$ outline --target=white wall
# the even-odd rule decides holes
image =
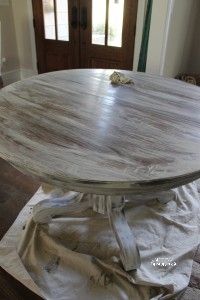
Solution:
[[[12,6],[14,22],[15,27],[17,44],[19,56],[20,68],[21,78],[28,77],[37,74],[36,61],[36,55],[33,24],[33,20],[31,0],[12,0]]]
[[[196,16],[194,29],[193,34],[193,40],[191,44],[191,49],[188,61],[187,70],[187,72],[196,73],[200,74],[200,1],[198,1],[198,4],[195,9],[196,11]]]
[[[19,61],[17,45],[15,31],[14,23],[13,20],[12,9],[10,1],[0,1],[0,10],[1,32],[1,58],[5,58],[6,60],[2,65],[2,75],[4,82],[9,83],[20,79],[18,72],[19,65]]]
[[[167,40],[169,26],[171,14],[173,7],[173,0],[154,0],[153,3],[152,9],[151,24],[150,28],[148,50],[147,57],[146,72],[153,74],[163,74],[163,68],[165,59],[165,51]],[[139,57],[143,28],[145,17],[145,12],[147,4],[147,0],[138,0],[138,10],[136,30],[134,57],[133,69],[137,71],[137,68]]]
[[[168,34],[167,25],[168,18],[171,0],[154,0],[153,3],[150,29],[149,38],[148,52],[146,70],[147,73],[156,74],[161,74],[162,72],[163,56],[164,47],[166,42],[166,35]]]
[[[137,17],[136,28],[135,41],[134,52],[133,69],[135,71],[137,71],[138,64],[140,51],[142,37],[144,20],[145,18],[145,12],[147,0],[139,0],[138,2]]]
[[[181,72],[200,72],[200,0],[154,0],[152,10],[151,24],[149,38],[149,42],[147,58],[146,72],[153,74],[162,75],[170,77],[174,77]],[[134,63],[134,69],[137,69],[138,58],[140,49],[143,21],[144,23],[144,14],[142,20],[142,9],[145,10],[145,6],[142,0],[142,6],[139,0],[138,16],[140,20],[136,22],[139,27],[136,32],[136,39]]]
[[[21,79],[37,74],[36,61],[35,45],[34,36],[32,8],[31,0],[0,0],[0,10],[1,32],[1,54],[0,58],[5,58],[6,61],[2,64],[1,62],[2,67],[0,70],[2,74],[4,85],[6,85]]]
[[[198,9],[200,2],[199,0],[174,0],[174,7],[171,19],[168,38],[166,51],[165,62],[163,70],[163,75],[173,77],[180,72],[188,72],[188,64],[190,59],[191,51],[193,44],[193,40],[195,25],[196,18],[198,11]]]
[[[171,16],[173,9],[173,4],[174,0],[154,0],[153,3],[152,10],[151,23],[149,35],[149,40],[147,58],[146,71],[147,73],[163,75],[163,70],[165,63],[166,48],[171,18]],[[137,25],[135,45],[134,60],[133,68],[137,71],[137,67],[141,43],[142,33],[143,29],[143,25],[145,17],[145,12],[147,0],[138,0],[138,8]]]

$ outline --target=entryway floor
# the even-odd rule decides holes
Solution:
[[[23,207],[26,203],[36,191],[39,187],[39,183],[30,177],[24,175],[11,166],[6,162],[0,158],[0,240],[12,224]],[[42,299],[30,291],[21,284],[1,268],[0,269],[0,300],[39,300]]]

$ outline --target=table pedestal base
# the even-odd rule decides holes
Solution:
[[[125,270],[128,271],[136,269],[140,266],[140,257],[139,253],[133,233],[128,224],[124,212],[125,198],[120,196],[113,196],[93,195],[89,194],[85,195],[81,193],[75,192],[69,192],[63,197],[55,198],[51,199],[47,199],[40,202],[33,208],[33,218],[36,223],[49,223],[53,217],[63,216],[72,217],[77,217],[86,216],[85,212],[88,208],[92,206],[94,211],[98,213],[107,214],[109,221],[111,227],[114,233],[115,237],[120,249],[120,257]]]

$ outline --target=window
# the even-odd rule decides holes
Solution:
[[[69,35],[68,4],[68,0],[43,0],[43,15],[44,19],[45,37],[47,39],[60,40],[65,41],[69,41]]]
[[[92,43],[94,44],[111,46],[118,47],[122,47],[122,34],[123,24],[124,4],[124,0],[93,0],[92,3]]]

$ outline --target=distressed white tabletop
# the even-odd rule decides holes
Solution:
[[[0,156],[21,170],[38,177],[41,181],[66,187],[72,190],[104,194],[122,194],[132,192],[154,191],[174,187],[191,181],[200,177],[200,88],[175,80],[127,71],[123,72],[134,80],[134,84],[114,86],[110,84],[109,77],[113,70],[69,70],[44,74],[11,85],[1,90],[0,95]]]

